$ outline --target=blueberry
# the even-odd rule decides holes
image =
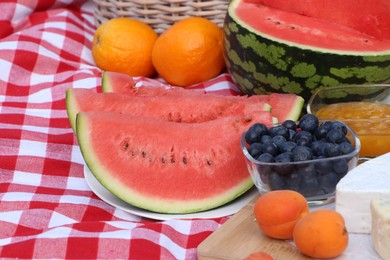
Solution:
[[[338,178],[335,172],[329,172],[328,174],[320,176],[318,179],[320,186],[324,193],[324,194],[328,194],[334,192],[338,181]]]
[[[334,129],[338,129],[342,131],[345,136],[347,133],[347,128],[344,123],[343,123],[339,121],[334,121],[333,123],[332,121],[332,125],[331,128]]]
[[[313,141],[313,137],[311,133],[307,131],[298,131],[300,132],[296,132],[296,134],[294,136],[293,141],[295,141],[295,142],[299,139],[304,138],[308,139],[310,142]]]
[[[330,172],[332,171],[332,162],[331,162],[328,160],[321,160],[315,163],[316,172],[316,175],[319,176],[325,175]]]
[[[309,147],[303,146],[297,146],[297,147],[293,149],[292,154],[293,152],[293,161],[300,161],[311,160],[313,155],[312,152],[312,151]]]
[[[272,140],[272,137],[269,135],[263,135],[262,137],[261,135],[260,141],[261,143],[265,143]]]
[[[345,159],[340,159],[335,161],[332,166],[333,170],[338,176],[339,180],[340,179],[346,175],[348,171],[348,161]]]
[[[316,128],[314,132],[314,135],[317,141],[318,140],[325,138],[329,130],[330,129],[328,129],[322,125],[320,125],[320,126]]]
[[[262,153],[261,155],[257,157],[257,160],[261,162],[265,162],[267,163],[274,162],[274,158],[273,155],[272,155],[268,153]]]
[[[294,142],[299,146],[305,146],[310,147],[311,145],[311,140],[307,138],[303,137],[299,139]]]
[[[324,155],[327,157],[334,157],[340,155],[340,150],[338,145],[333,143],[329,143],[325,149],[324,151]]]
[[[287,128],[281,125],[277,125],[279,126],[275,126],[269,129],[269,135],[272,137],[279,135],[280,135],[286,138],[286,139],[289,138],[289,132]]]
[[[275,165],[272,169],[282,175],[289,174],[294,170],[294,165],[288,164],[281,164],[279,165]],[[285,163],[292,162],[292,152],[286,152],[280,154],[275,157],[275,162],[280,163]]]
[[[256,142],[251,144],[250,145],[248,149],[249,154],[254,158],[256,158],[262,153],[261,149],[262,145],[259,143]]]
[[[326,135],[326,140],[331,143],[342,143],[344,140],[345,135],[341,130],[337,128],[332,128]]]
[[[245,140],[248,144],[252,144],[253,143],[258,142],[259,137],[257,133],[253,130],[249,129],[245,134]]]
[[[348,154],[354,151],[355,150],[354,148],[350,143],[346,142],[342,142],[339,146],[340,154],[341,154],[343,155]]]
[[[289,129],[289,138],[286,140],[293,140],[296,133],[296,131],[291,129]]]
[[[326,146],[326,143],[324,141],[320,140],[319,141],[315,141],[311,143],[311,146],[313,153],[314,156],[320,156],[324,155],[324,151]]]
[[[294,142],[290,141],[288,141],[284,142],[280,147],[279,145],[279,151],[282,153],[286,152],[290,152],[298,145]]]
[[[283,126],[288,129],[290,130],[294,130],[294,132],[297,128],[297,125],[295,121],[291,120],[286,120],[282,123],[282,127]]]
[[[278,149],[276,145],[271,141],[267,142],[263,144],[262,145],[262,152],[264,153],[268,153],[272,155],[273,156],[274,156],[278,154]]]
[[[321,126],[322,127],[328,130],[328,132],[331,128],[332,129],[333,122],[331,121],[326,121],[322,123]]]
[[[285,162],[292,162],[292,152],[283,152],[285,153],[281,153],[274,158],[276,160],[274,161],[280,163]]]
[[[301,180],[300,187],[300,192],[306,197],[310,197],[318,195],[317,193],[319,189],[319,183],[317,179],[315,178],[304,178]]]
[[[287,187],[289,188],[294,187],[298,187],[300,185],[302,178],[302,176],[296,172],[293,172],[289,174],[286,180]]]
[[[309,163],[311,164],[303,165],[299,166],[296,170],[304,179],[310,179],[314,178],[315,179],[316,174],[315,169],[315,165],[313,163]]]
[[[277,135],[271,138],[273,139],[271,140],[278,148],[280,151],[280,147],[282,146],[282,144],[287,142],[286,138],[284,136],[280,135]]]
[[[319,121],[317,117],[315,115],[311,114],[307,114],[303,116],[302,116],[299,121],[299,127],[302,129],[300,130],[311,132],[309,133],[314,133],[315,129],[318,127]]]
[[[276,172],[271,172],[269,176],[269,180],[270,190],[279,190],[284,189],[285,184],[285,180],[283,176],[280,175]]]

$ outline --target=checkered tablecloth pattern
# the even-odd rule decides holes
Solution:
[[[78,145],[67,118],[65,100],[65,89],[70,88],[86,88],[97,89],[101,88],[101,71],[95,66],[91,54],[91,43],[95,29],[93,17],[93,2],[84,0],[1,0],[0,5],[0,258],[17,258],[138,259],[196,259],[196,248],[201,242],[227,220],[229,216],[212,219],[198,219],[158,221],[139,217],[114,208],[97,197],[88,186],[83,175],[83,161]],[[225,73],[215,79],[193,87],[223,94],[235,94],[237,90],[231,81],[229,75]],[[158,84],[158,79],[138,78],[139,83]]]

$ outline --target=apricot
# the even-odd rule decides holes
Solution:
[[[270,255],[268,253],[262,252],[255,252],[253,253],[248,256],[243,259],[245,260],[274,260],[274,258]]]
[[[294,242],[301,253],[310,257],[317,258],[333,258],[338,256],[347,248],[349,239],[343,216],[334,210],[326,209],[321,209],[323,210],[312,211],[299,221],[294,228],[293,237]]]
[[[305,197],[296,191],[288,190],[276,190],[264,194],[255,202],[254,209],[254,213],[258,226],[263,233],[271,238],[280,239],[291,239],[293,236],[293,231],[296,223],[299,220],[309,212],[309,207]]]

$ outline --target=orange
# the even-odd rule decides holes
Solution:
[[[349,239],[343,216],[334,210],[323,209],[323,210],[312,211],[299,221],[294,228],[293,239],[299,251],[305,255],[315,258],[333,258],[338,256],[347,248]]]
[[[258,226],[263,233],[269,237],[277,239],[291,239],[293,236],[293,231],[296,224],[302,217],[309,213],[309,206],[304,196],[297,192],[292,190],[276,190],[263,194],[256,202],[254,208],[254,213]]]
[[[223,55],[223,34],[222,29],[212,22],[205,18],[197,17],[191,17],[179,21],[169,28],[159,37],[155,43],[152,54],[152,58],[153,64],[159,75],[169,83],[176,86],[187,87],[191,85],[205,81],[216,76],[222,71],[225,66]]]
[[[155,72],[152,62],[151,57],[153,46],[158,36],[156,32],[148,25],[135,19],[127,18],[114,18],[99,26],[96,31],[94,36],[92,50],[93,59],[98,67],[103,70],[124,73],[133,76],[152,76]]]

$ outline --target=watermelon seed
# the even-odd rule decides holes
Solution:
[[[143,152],[141,153],[143,158],[146,158],[146,152],[145,151],[141,151]]]
[[[183,163],[186,164],[188,163],[188,161],[187,157],[183,157],[182,160]]]
[[[165,159],[163,156],[161,159],[161,163],[163,163],[164,164],[166,160]]]
[[[129,147],[130,146],[128,140],[129,139],[126,139],[121,142],[121,146],[122,150],[126,151]]]

